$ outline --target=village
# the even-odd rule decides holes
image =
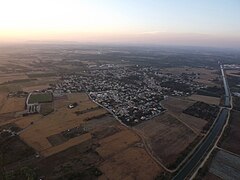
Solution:
[[[201,88],[204,88],[205,86],[193,81],[194,79],[198,78],[198,74],[193,72],[187,73],[183,73],[180,75],[174,75],[170,73],[162,74],[160,68],[131,66],[127,67],[106,67],[108,68],[102,67],[89,69],[83,74],[62,75],[62,81],[56,84],[52,84],[48,91],[52,92],[54,97],[60,96],[66,93],[86,92],[92,100],[112,113],[126,125],[133,126],[157,116],[165,110],[161,105],[161,101],[169,96],[189,96]]]

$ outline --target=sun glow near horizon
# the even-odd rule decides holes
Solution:
[[[14,41],[43,40],[58,40],[88,42],[136,42],[159,43],[173,43],[176,39],[176,43],[189,44],[208,44],[212,45],[227,41],[228,45],[240,45],[240,25],[239,21],[240,17],[240,2],[232,0],[229,1],[223,0],[208,4],[207,1],[201,3],[184,0],[180,2],[175,0],[165,1],[142,0],[138,1],[128,1],[124,0],[119,2],[107,0],[44,0],[39,1],[33,0],[9,0],[7,1],[1,0],[0,13],[1,20],[0,23],[0,38],[1,42]],[[204,5],[209,5],[209,7],[204,7]]]

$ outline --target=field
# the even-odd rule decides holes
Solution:
[[[63,176],[67,178],[72,176],[81,178],[86,177],[91,177],[94,179],[99,176],[100,179],[107,179],[105,178],[116,179],[126,178],[133,179],[140,178],[149,179],[153,179],[164,170],[154,162],[143,147],[140,139],[136,134],[122,125],[105,110],[99,107],[89,99],[85,93],[77,93],[75,94],[69,94],[64,97],[54,101],[54,112],[45,116],[38,114],[21,117],[14,120],[14,124],[23,129],[20,134],[20,138],[42,156],[41,160],[32,159],[26,162],[25,165],[31,164],[31,167],[37,167],[37,175],[44,174],[45,177],[56,178]],[[62,141],[56,136],[61,133],[70,131],[76,127],[82,127],[87,132],[82,134],[70,135]],[[72,109],[67,109],[68,103],[78,102],[78,106]],[[84,112],[77,116],[76,112]],[[49,138],[55,136],[50,140],[55,142],[50,143]],[[16,168],[17,165],[8,167],[9,168]],[[118,170],[113,171],[114,168]]]
[[[15,119],[14,123],[19,127],[23,129],[31,125],[32,121],[34,123],[42,118],[43,117],[39,114],[33,114],[35,115],[21,117],[16,119]]]
[[[58,109],[57,109],[52,113],[48,115],[43,117],[38,121],[32,125],[27,129],[20,135],[29,145],[33,147],[40,152],[49,148],[52,147],[46,138],[52,135],[57,134],[63,131],[80,125],[85,123],[86,120],[89,120],[96,117],[101,116],[107,113],[106,110],[102,109],[95,110],[82,114],[78,116],[74,113],[78,108],[70,109],[72,110],[69,109],[65,106],[62,107]],[[84,103],[79,103],[79,108],[81,108],[82,109],[87,107],[84,107]],[[76,98],[75,101],[77,100]],[[70,100],[65,100],[68,101]]]
[[[164,165],[169,166],[175,163],[175,162],[180,155],[191,142],[196,138],[196,134],[190,129],[178,120],[171,115],[167,113],[165,113],[155,118],[150,121],[147,121],[143,123],[136,126],[136,129],[140,131],[143,136],[146,137],[147,142],[152,150],[153,153]]]
[[[114,179],[118,180],[123,179],[154,179],[157,175],[163,171],[162,169],[158,167],[158,165],[154,162],[152,160],[148,155],[144,149],[136,147],[131,147],[127,149],[126,149],[115,155],[111,158],[102,163],[99,168],[104,174],[106,179]]]
[[[89,134],[85,134],[71,139],[66,142],[56,146],[52,147],[48,149],[43,150],[42,153],[43,156],[47,157],[62,151],[69,148],[70,147],[80,144],[83,142],[84,142],[91,139],[91,135],[88,133]]]
[[[221,178],[209,172],[206,172],[208,173],[204,176],[205,177],[201,179],[205,180],[221,180]]]
[[[240,149],[239,145],[240,139],[240,122],[239,118],[240,116],[240,112],[238,111],[232,110],[231,113],[230,120],[230,124],[228,129],[224,136],[223,142],[221,143],[221,147],[225,149],[240,155]]]
[[[221,85],[220,87],[214,86],[209,86],[205,88],[203,88],[198,90],[197,93],[199,95],[214,97],[220,98],[221,97],[224,95],[224,89]]]
[[[240,77],[240,70],[226,70],[226,74],[232,76]]]
[[[20,111],[24,111],[25,107],[25,98],[11,97],[12,98],[7,98],[7,99],[4,103],[4,104],[1,109],[0,112],[1,114],[5,113],[16,112]]]
[[[23,89],[22,87],[23,91],[30,92],[38,90],[46,89],[50,86],[47,84],[43,85],[39,85],[27,87],[23,87]]]
[[[29,78],[23,73],[13,73],[11,74],[6,74],[8,75],[4,74],[0,74],[0,84],[13,81],[16,80],[21,80]]]
[[[210,121],[214,121],[216,118],[219,112],[220,108],[218,106],[214,105],[210,105],[203,102],[199,102],[199,101],[195,103],[194,104],[183,111],[186,114],[207,120],[208,122]]]
[[[53,107],[53,103],[43,103],[42,105],[41,103],[40,114],[45,115],[47,115],[54,111]]]
[[[57,134],[65,130],[70,129],[84,123],[88,120],[89,121],[93,118],[103,115],[107,113],[105,109],[100,109],[89,111],[78,116],[75,113],[75,111],[84,110],[94,107],[96,107],[96,104],[91,102],[85,94],[69,94],[67,98],[58,100],[58,103],[56,103],[55,111],[47,116],[42,117],[38,115],[28,116],[20,118],[15,122],[21,127],[29,127],[20,134],[20,135],[29,145],[45,155],[52,154],[52,152],[57,152],[71,146],[76,145],[77,142],[74,139],[69,142],[66,142],[67,144],[55,147],[51,150],[52,145],[48,142],[47,137],[52,135]],[[67,106],[70,103],[72,103],[72,99],[80,105],[73,109],[68,109]],[[81,136],[79,136],[77,141],[81,142]],[[84,136],[83,139],[87,139]],[[30,123],[33,122],[33,124]]]
[[[99,154],[103,157],[106,158],[122,151],[132,145],[140,141],[139,137],[130,131],[128,130],[123,130],[113,135],[100,140],[99,142],[100,146],[100,147],[96,149]],[[110,147],[112,148],[109,148]]]
[[[239,179],[240,175],[240,157],[238,157],[229,153],[222,151],[218,151],[212,162],[210,167],[209,172],[221,178],[222,179]]]
[[[7,97],[8,93],[6,92],[1,92],[0,90],[0,110],[1,112],[1,108],[4,106],[6,99],[7,101]]]
[[[28,101],[29,104],[36,103],[42,103],[49,102],[53,101],[53,97],[52,94],[48,93],[43,93],[45,94],[36,93],[38,94],[31,94]]]
[[[14,164],[17,161],[21,161],[30,157],[34,155],[35,153],[35,151],[21,140],[19,137],[15,136],[8,139],[8,142],[3,143],[1,142],[0,148],[0,152],[3,157],[1,157],[1,162],[4,165]]]
[[[234,99],[232,99],[233,103],[233,109],[240,111],[240,97],[233,97],[235,96],[231,97]]]
[[[206,125],[207,121],[203,119],[198,118],[184,113],[182,111],[186,109],[195,103],[196,101],[191,100],[182,98],[169,97],[163,101],[162,102],[163,107],[167,109],[168,113],[189,127],[196,135],[200,134],[204,126]]]
[[[212,104],[219,105],[220,101],[220,98],[208,96],[200,95],[193,94],[195,95],[192,95],[188,98],[191,100],[204,102],[208,104]]]
[[[76,180],[77,179],[85,179],[87,178],[92,179],[96,179],[95,172],[97,169],[94,164],[99,164],[102,160],[100,156],[96,153],[93,147],[93,141],[89,140],[74,146],[73,146],[63,151],[39,160],[35,162],[31,165],[37,169],[37,173],[40,177],[43,176],[47,179],[59,179],[60,177],[64,179],[71,179],[71,176],[74,176]]]

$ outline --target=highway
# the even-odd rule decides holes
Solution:
[[[186,179],[189,174],[195,169],[200,161],[206,154],[211,148],[214,144],[217,139],[217,137],[220,133],[228,117],[228,115],[230,112],[230,111],[227,107],[230,107],[230,100],[231,96],[229,87],[227,81],[227,80],[224,74],[223,67],[224,66],[220,65],[223,81],[225,92],[224,105],[227,106],[223,108],[222,109],[215,124],[214,124],[212,129],[211,130],[202,142],[195,151],[192,156],[185,165],[181,168],[177,174],[173,179],[176,180],[181,180]]]
[[[231,106],[230,103],[230,99],[231,97],[229,87],[227,81],[227,80],[224,73],[224,69],[222,65],[220,65],[222,75],[223,81],[225,92],[225,97],[224,104],[226,107],[230,107]]]

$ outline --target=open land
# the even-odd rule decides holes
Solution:
[[[2,114],[11,112],[24,111],[25,107],[25,98],[22,98],[14,97],[12,98],[7,98],[7,99],[4,103],[3,107],[1,109],[0,113]]]
[[[42,118],[36,123],[35,123],[30,127],[25,130],[20,135],[29,145],[33,147],[40,152],[51,147],[51,146],[46,138],[54,134],[60,133],[60,132],[80,125],[86,121],[91,119],[92,118],[97,117],[103,115],[107,113],[105,109],[100,109],[82,114],[78,116],[72,111],[78,111],[78,108],[70,110],[69,109],[68,110],[67,105],[63,107],[58,109],[52,113],[47,116]],[[88,108],[90,107],[84,107],[84,103],[79,103],[79,109]],[[94,103],[91,104],[94,105]],[[76,98],[75,101],[77,100]]]
[[[240,157],[220,150],[216,155],[214,158],[212,163],[211,164],[209,171],[213,174],[221,178],[222,179],[238,179],[240,176]]]
[[[240,148],[238,143],[236,142],[240,142],[240,121],[239,119],[240,115],[240,111],[231,110],[230,122],[229,127],[227,129],[224,135],[223,140],[221,143],[221,147],[227,150],[237,154],[240,155]]]
[[[195,103],[196,101],[184,99],[172,97],[170,97],[163,101],[162,100],[162,105],[167,109],[169,113],[178,119],[186,125],[190,127],[196,134],[198,134],[202,131],[203,127],[207,124],[206,120],[199,118],[183,113],[183,111]]]
[[[219,73],[215,66],[220,56],[213,55],[207,63],[202,60],[211,55],[194,54],[189,57],[180,55],[171,57],[166,50],[162,56],[158,51],[144,52],[134,49],[116,49],[112,48],[78,49],[72,50],[72,47],[56,46],[49,48],[42,46],[29,50],[13,48],[9,50],[6,47],[0,57],[0,123],[1,139],[8,138],[14,135],[12,140],[1,152],[7,158],[3,165],[9,176],[22,177],[25,172],[31,172],[32,177],[47,179],[152,179],[166,172],[149,154],[150,152],[164,166],[174,169],[187,155],[206,132],[202,131],[208,121],[202,117],[203,112],[198,111],[198,117],[182,112],[200,101],[209,104],[218,105],[222,94],[222,88],[219,82]],[[15,96],[18,91],[30,93],[34,91],[41,93],[51,92],[53,96],[52,103],[45,106],[40,114],[24,114],[26,97],[19,97]],[[238,151],[230,140],[225,145]],[[233,128],[230,132],[231,136],[237,137]],[[69,108],[69,104],[76,104],[75,108]],[[217,177],[209,172],[209,177]],[[41,99],[50,99],[37,97],[37,101]],[[180,63],[177,58],[183,59]],[[146,64],[144,57],[148,59]],[[9,94],[14,94],[10,98]]]
[[[138,130],[146,137],[147,142],[149,145],[153,153],[160,161],[161,162],[167,166],[174,164],[179,156],[185,149],[197,136],[193,131],[183,124],[178,120],[168,113],[165,113],[161,115],[157,117],[156,117],[152,120],[139,125],[135,128]]]
[[[194,94],[195,95],[193,95],[188,98],[195,101],[199,101],[204,102],[208,104],[212,104],[219,105],[220,101],[220,98],[208,96],[206,96]]]
[[[231,69],[233,70],[226,70],[226,74],[230,76],[233,76],[240,77],[240,70],[238,69],[239,70],[233,69],[235,70]]]
[[[157,175],[163,171],[162,169],[158,167],[158,165],[154,162],[152,160],[148,155],[144,149],[136,147],[131,147],[129,148],[122,151],[122,152],[115,155],[111,158],[107,160],[100,165],[99,169],[104,172],[107,179],[154,179]]]

